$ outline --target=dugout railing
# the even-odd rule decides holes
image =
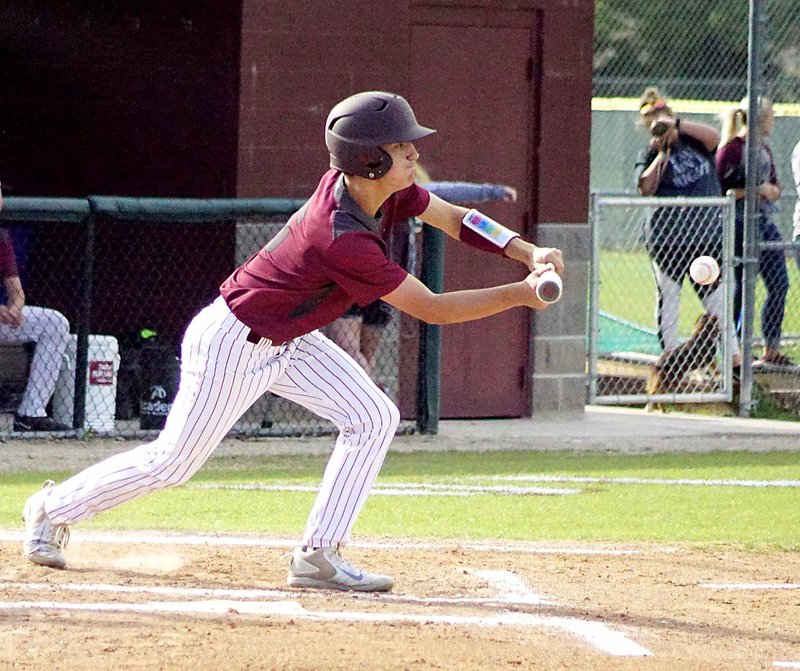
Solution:
[[[59,369],[57,388],[48,406],[49,415],[73,428],[56,435],[149,438],[158,433],[177,387],[180,337],[190,318],[216,296],[220,281],[268,241],[305,201],[296,199],[175,199],[96,196],[84,199],[7,197],[0,215],[0,228],[8,228],[15,243],[27,303],[59,310],[70,321],[70,341],[63,358],[47,363]],[[374,377],[405,410],[399,431],[435,433],[438,429],[440,328],[406,323],[395,313],[381,340]],[[230,433],[244,437],[334,434],[334,425],[279,397],[267,393],[240,419]],[[28,347],[0,348],[0,438],[42,435],[13,431],[13,413],[27,378],[17,370],[30,362],[32,350]],[[417,269],[423,281],[435,291],[441,291],[443,243],[438,231],[424,229]],[[216,274],[202,271],[203,264],[218,267]]]

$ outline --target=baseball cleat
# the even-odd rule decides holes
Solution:
[[[70,431],[71,427],[59,423],[48,417],[27,416],[14,414],[13,431],[18,432],[47,432]]]
[[[298,548],[294,550],[287,580],[288,585],[292,587],[300,587],[371,592],[390,591],[394,583],[393,578],[363,571],[342,557],[337,546],[320,548],[315,550]]]
[[[44,566],[55,568],[65,568],[66,560],[62,552],[69,540],[69,527],[65,524],[51,524],[44,507],[44,503],[49,489],[56,485],[52,480],[48,480],[43,484],[43,488],[28,498],[24,506],[22,519],[25,524],[25,530],[23,544],[23,556],[27,558],[34,563]]]

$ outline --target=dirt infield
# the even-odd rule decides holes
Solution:
[[[664,671],[800,668],[800,554],[776,552],[752,554],[735,547],[560,545],[521,543],[427,543],[410,539],[363,539],[347,550],[347,557],[366,568],[394,575],[397,585],[389,595],[360,595],[292,590],[284,584],[293,539],[102,535],[80,528],[73,529],[66,572],[34,567],[20,556],[21,530],[0,532],[0,668],[58,671],[120,669],[183,671],[254,669],[313,670],[544,669],[622,671],[633,669]],[[443,427],[442,435],[399,437],[392,449],[587,449],[626,452],[799,449],[798,426],[630,415],[614,412],[591,412],[582,421],[464,423]],[[131,446],[113,441],[56,442],[8,441],[0,451],[0,472],[35,471],[47,465],[76,470]],[[298,453],[323,454],[330,450],[330,440],[225,442],[216,456]]]
[[[407,539],[385,540],[350,547],[346,555],[365,567],[391,573],[398,580],[393,594],[361,595],[292,590],[284,585],[290,541],[278,539],[152,536],[142,540],[77,531],[68,550],[69,570],[56,571],[34,566],[21,558],[19,542],[6,531],[0,550],[0,668],[70,670],[99,669],[293,669],[461,669],[537,669],[658,670],[779,668],[780,664],[800,663],[800,637],[798,633],[800,556],[789,553],[751,554],[727,546],[705,551],[688,547],[503,545],[488,543],[431,545]]]

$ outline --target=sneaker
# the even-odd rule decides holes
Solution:
[[[66,568],[66,559],[61,551],[67,546],[69,539],[69,527],[64,524],[51,524],[44,507],[44,502],[48,492],[55,484],[52,480],[47,480],[43,485],[42,489],[29,497],[24,506],[22,519],[25,524],[25,528],[23,544],[23,556],[37,564],[54,568]]]
[[[391,577],[369,573],[358,568],[341,556],[338,547],[324,547],[316,550],[296,548],[293,554],[287,581],[290,587],[303,587],[371,592],[392,590],[394,581]]]
[[[14,416],[13,431],[17,432],[38,431],[44,432],[65,431],[70,431],[72,428],[59,423],[48,417],[39,417],[16,414]]]
[[[766,354],[761,357],[760,361],[765,364],[780,366],[786,366],[791,367],[795,365],[793,361],[788,357],[780,353],[776,352],[774,353]]]

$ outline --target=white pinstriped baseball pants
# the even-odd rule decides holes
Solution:
[[[69,339],[69,323],[65,316],[54,309],[26,305],[22,308],[23,324],[19,327],[0,323],[0,343],[13,344],[36,343],[30,367],[29,377],[17,411],[21,415],[42,417],[46,416],[46,406],[54,392]]]
[[[246,340],[249,329],[235,318],[221,297],[194,317],[183,339],[180,386],[164,429],[155,441],[127,451],[90,467],[52,489],[44,505],[52,523],[72,524],[88,519],[105,510],[163,488],[183,484],[201,467],[237,420],[262,395],[268,391],[291,400],[332,421],[340,431],[306,527],[303,544],[318,547],[346,544],[352,527],[377,476],[400,419],[398,409],[347,353],[316,331],[291,341],[288,345],[274,348],[268,340],[253,344]]]

